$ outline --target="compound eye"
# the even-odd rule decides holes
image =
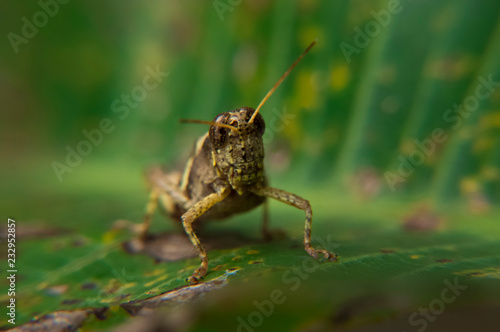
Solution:
[[[224,147],[226,144],[228,140],[228,135],[229,129],[217,126],[211,126],[209,130],[209,136],[212,144],[215,149],[219,149]],[[214,119],[214,122],[219,123],[224,123],[227,119],[228,115],[227,113],[223,113],[219,115]]]
[[[253,125],[256,127],[259,134],[261,136],[264,134],[265,130],[265,123],[263,117],[262,117],[259,112],[254,120]]]
[[[226,145],[228,136],[228,129],[216,126],[211,126],[209,133],[210,138],[213,146],[215,149],[219,149],[224,147]]]

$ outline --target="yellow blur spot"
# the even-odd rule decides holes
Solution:
[[[102,299],[100,301],[100,303],[104,303],[108,304],[109,303],[113,303],[117,301],[116,298],[112,297],[104,299]]]
[[[109,307],[110,311],[114,312],[118,312],[120,310],[121,306],[119,305],[112,305]]]
[[[313,47],[317,49],[322,48],[322,44],[328,42],[324,40],[324,34],[322,29],[318,26],[309,26],[305,28],[300,30],[298,34],[298,38],[299,44],[303,50],[304,49],[308,47],[314,40],[317,40],[317,44]]]
[[[166,275],[163,275],[145,284],[146,287],[149,287],[155,284],[164,280],[168,277],[168,274],[164,274]]]
[[[48,285],[48,283],[47,282],[43,282],[41,283],[37,286],[37,290],[41,290],[45,289]]]
[[[474,143],[473,147],[473,151],[476,153],[480,153],[486,151],[488,151],[494,148],[496,143],[496,140],[490,137],[481,137],[483,138],[478,138]]]
[[[158,287],[150,289],[148,292],[145,293],[149,295],[155,294],[158,294],[160,291],[161,290]]]
[[[460,181],[460,188],[462,193],[464,194],[468,194],[475,193],[479,191],[479,184],[477,180],[472,178],[465,178]]]
[[[298,149],[301,145],[303,140],[302,137],[303,137],[302,132],[300,125],[300,121],[294,120],[295,121],[290,121],[284,128],[284,135],[290,143],[292,147],[292,149]],[[294,112],[297,116],[296,120],[300,117],[298,117],[298,112]]]
[[[410,258],[413,259],[418,259],[422,257],[421,255],[411,255]]]
[[[331,87],[333,91],[340,91],[344,89],[347,85],[350,79],[350,74],[348,66],[344,64],[344,65],[337,66],[332,69],[331,74]]]
[[[154,271],[144,273],[144,276],[148,277],[151,276],[155,276],[160,275],[165,273],[167,271],[164,269],[157,269],[153,270]]]
[[[260,252],[256,250],[248,250],[246,253],[246,254],[251,255],[252,254],[256,254]]]
[[[242,259],[242,257],[243,256],[239,255],[234,257],[233,256],[232,261],[236,261]]]
[[[485,166],[481,171],[481,176],[486,180],[495,180],[499,179],[500,175],[500,169],[496,167],[492,166]]]
[[[117,232],[113,230],[104,233],[102,240],[104,244],[109,244],[114,242]]]
[[[500,128],[500,112],[493,112],[495,113],[490,113],[485,115],[481,117],[480,121],[480,125],[483,129],[488,128]]]
[[[138,283],[135,282],[130,282],[132,283],[128,283],[121,286],[121,290],[127,289],[133,287]]]
[[[312,109],[317,107],[319,98],[318,97],[319,86],[318,81],[318,75],[312,71],[308,70],[303,70],[297,73],[295,83],[295,105],[300,105],[301,108]]]
[[[408,139],[404,139],[400,146],[400,152],[406,155],[408,155],[415,150],[415,145],[414,141]]]

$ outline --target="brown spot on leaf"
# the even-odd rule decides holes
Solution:
[[[107,307],[102,307],[100,308],[94,308],[93,311],[95,316],[100,320],[105,320],[107,318],[106,315],[107,312],[109,308]]]
[[[82,300],[80,299],[66,299],[61,302],[62,305],[72,305],[77,304],[82,302]]]
[[[80,237],[72,241],[72,246],[75,247],[80,247],[85,245],[89,241],[84,237]]]
[[[453,260],[449,259],[440,259],[438,260],[435,261],[441,263],[446,263],[453,262]]]
[[[67,283],[63,285],[58,285],[46,288],[44,291],[45,294],[51,296],[58,296],[63,294],[67,291],[68,287]]]
[[[104,288],[103,290],[105,294],[112,294],[119,290],[123,284],[116,279],[110,279],[108,283]]]
[[[92,290],[97,288],[97,284],[90,282],[88,283],[86,283],[81,286],[81,289],[84,290]]]
[[[483,267],[485,268],[467,270],[454,272],[454,274],[461,275],[465,275],[471,277],[492,278],[496,279],[500,279],[500,275],[498,267]]]
[[[118,295],[116,299],[118,300],[116,301],[119,301],[128,297],[132,294],[128,293],[126,294],[120,294],[119,297]]]
[[[389,249],[381,249],[380,252],[384,254],[388,254],[395,253],[395,250]]]
[[[483,273],[477,272],[473,272],[466,275],[471,276],[482,276],[486,275]]]
[[[217,271],[226,269],[224,267],[224,265],[219,265],[211,269],[211,271]]]

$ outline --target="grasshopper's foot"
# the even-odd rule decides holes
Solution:
[[[186,277],[186,282],[190,284],[190,285],[194,285],[198,284],[202,279],[203,281],[203,277],[199,276],[195,276],[193,275],[191,276],[187,278]]]
[[[190,277],[186,278],[186,281],[192,285],[200,282],[206,274],[208,269],[208,260],[205,256],[202,260],[201,266],[196,269]]]
[[[134,236],[129,240],[122,243],[122,247],[129,253],[135,253],[142,252],[145,248],[147,240],[150,238],[147,228],[145,228],[143,224],[137,224],[131,221],[125,220],[118,220],[113,223],[112,230],[119,230],[126,229],[130,231]]]
[[[149,236],[149,231],[148,233],[149,227],[146,226],[142,224],[135,224],[135,227],[133,228],[133,232],[136,236],[138,240],[145,242]]]
[[[127,252],[131,254],[134,254],[139,253],[144,251],[146,246],[146,242],[142,239],[136,238],[134,238],[129,240],[122,243],[122,248]]]
[[[305,249],[312,257],[316,259],[321,255],[322,255],[324,256],[324,260],[330,261],[331,262],[336,261],[338,256],[334,253],[331,253],[326,250],[322,249],[315,249],[312,247],[306,245]]]
[[[202,280],[203,280],[203,276],[205,276],[207,271],[207,268],[203,266],[202,266],[198,268],[197,268],[190,277],[186,278],[186,282],[187,282],[192,285],[197,284]]]

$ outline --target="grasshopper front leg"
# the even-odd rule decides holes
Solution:
[[[300,196],[290,193],[280,189],[269,187],[254,187],[249,190],[258,195],[272,198],[305,211],[304,248],[312,257],[317,258],[319,254],[321,254],[330,261],[335,261],[337,258],[337,254],[331,253],[324,249],[316,249],[311,246],[311,236],[312,214],[312,209],[309,202]]]
[[[230,190],[226,188],[220,193],[214,193],[210,194],[197,203],[181,216],[183,226],[193,245],[196,249],[201,260],[201,265],[193,272],[192,276],[187,278],[187,281],[191,284],[195,284],[207,273],[208,265],[208,256],[199,239],[192,229],[192,223],[200,216],[217,203],[229,196]]]

